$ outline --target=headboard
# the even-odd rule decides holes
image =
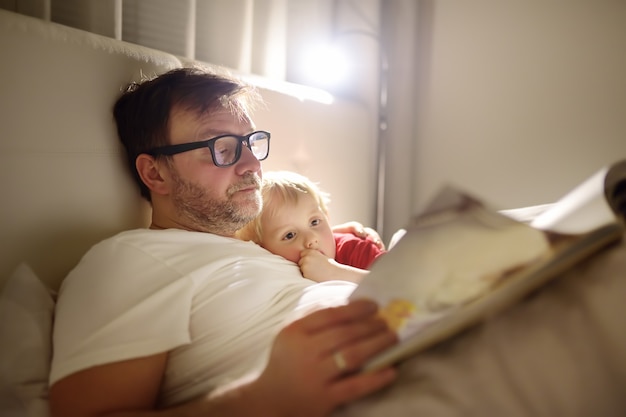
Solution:
[[[125,171],[112,117],[111,108],[122,87],[146,74],[159,73],[183,65],[183,60],[173,55],[10,12],[0,10],[0,92],[0,178],[3,184],[2,201],[0,205],[0,288],[12,271],[22,262],[26,262],[48,285],[55,287],[92,244],[120,230],[147,225],[150,207],[141,200]],[[341,159],[347,149],[353,159],[367,160],[367,146],[356,146],[345,138],[361,142],[375,135],[367,110],[357,103],[337,101],[332,105],[302,99],[276,89],[260,86],[260,91],[269,105],[255,117],[258,126],[273,133],[272,152],[263,169],[293,169],[312,177],[334,196],[341,196],[342,204],[330,207],[335,221],[342,222],[352,218],[366,223],[371,222],[373,167],[354,173],[354,178],[337,181],[324,165],[341,167]],[[321,140],[334,146],[326,156]]]

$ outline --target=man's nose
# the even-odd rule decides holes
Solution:
[[[240,159],[237,164],[241,167],[246,171],[251,171],[258,172],[261,167],[261,163],[247,146],[242,146]]]

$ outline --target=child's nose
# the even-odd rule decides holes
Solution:
[[[307,239],[306,244],[306,248],[309,249],[317,249],[318,243],[317,238],[314,236],[309,236]]]

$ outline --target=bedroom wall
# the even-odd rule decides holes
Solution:
[[[444,182],[456,183],[486,199],[499,208],[511,208],[552,202],[604,164],[626,155],[626,1],[555,1],[551,2],[445,1],[395,1],[386,19],[397,24],[389,36],[397,42],[388,46],[393,60],[391,70],[389,149],[392,165],[387,177],[385,216],[385,235],[401,226],[410,214],[420,209]]]
[[[381,1],[383,40],[389,61],[387,127],[383,135],[387,160],[381,197],[376,197],[376,142],[372,139],[362,150],[363,137],[352,137],[341,150],[345,156],[319,154],[306,160],[301,157],[288,165],[314,167],[312,160],[325,161],[315,167],[323,184],[332,184],[337,202],[357,202],[349,205],[341,203],[341,217],[353,218],[376,226],[387,239],[414,213],[421,209],[441,185],[447,182],[457,183],[503,209],[551,202],[603,164],[626,154],[626,126],[622,116],[626,111],[626,24],[626,1],[588,0],[540,2],[503,2],[499,0],[449,1],[423,0]],[[289,0],[290,10],[305,8],[309,26],[327,14],[329,1]],[[370,125],[370,138],[374,139],[377,120],[377,110],[371,100],[360,100],[352,106],[360,107]],[[340,180],[354,167],[365,176],[356,187]],[[338,111],[332,129],[342,130],[344,123]],[[0,6],[37,3],[26,0],[10,2],[0,0]],[[297,126],[297,118],[290,114],[284,120]],[[75,0],[58,0],[63,3],[84,4]],[[377,2],[372,2],[365,2],[372,12]],[[377,214],[377,201],[385,210]],[[298,19],[287,26],[300,27]],[[373,85],[369,78],[362,86]],[[358,4],[344,1],[343,6]],[[305,32],[316,29],[307,26]]]

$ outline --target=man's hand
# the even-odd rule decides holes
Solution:
[[[337,407],[376,391],[389,384],[395,379],[396,373],[392,367],[371,373],[357,373],[367,359],[396,343],[398,338],[377,315],[377,305],[371,301],[359,300],[343,306],[319,310],[288,325],[277,335],[266,369],[250,387],[268,403],[274,403],[279,409],[279,415],[315,417],[326,416]]]

